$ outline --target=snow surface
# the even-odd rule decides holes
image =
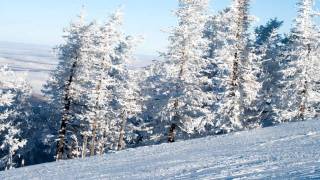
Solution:
[[[285,124],[275,127],[242,132],[228,135],[210,137],[178,142],[171,144],[165,144],[125,150],[123,151],[85,159],[63,161],[38,165],[6,171],[0,172],[0,179],[109,179],[231,179],[235,178],[246,179],[313,179],[320,179],[320,122],[315,120],[304,122]]]

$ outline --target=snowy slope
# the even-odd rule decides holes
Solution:
[[[0,173],[0,179],[224,179],[234,178],[257,179],[267,179],[271,178],[282,179],[310,179],[308,178],[320,179],[320,125],[319,121],[314,120],[312,121],[287,124],[276,127],[262,129],[215,137],[211,137],[187,141],[126,150],[121,152],[106,155],[102,157],[97,157],[80,160],[71,160],[45,164],[22,168]]]

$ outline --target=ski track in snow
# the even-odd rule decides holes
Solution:
[[[285,124],[275,127],[241,132],[228,135],[210,137],[178,142],[171,144],[165,144],[136,148],[85,159],[63,161],[38,165],[16,169],[0,173],[0,179],[8,180],[15,179],[250,179],[320,179],[320,124],[316,119],[311,121]]]

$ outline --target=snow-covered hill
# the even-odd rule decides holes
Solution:
[[[172,144],[165,144],[147,147],[142,147],[134,149],[130,149],[100,157],[89,158],[80,160],[71,160],[44,164],[2,172],[0,174],[0,179],[114,179],[231,179],[235,178],[254,179],[267,179],[271,178],[280,179],[320,179],[320,123],[316,120],[311,121],[286,124],[276,127],[255,130],[227,135],[197,139],[179,142]]]

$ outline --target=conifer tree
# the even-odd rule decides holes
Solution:
[[[204,53],[207,49],[207,42],[203,37],[204,26],[207,18],[206,12],[208,7],[208,0],[179,0],[179,7],[175,14],[178,18],[178,26],[173,31],[169,39],[170,41],[170,45],[167,52],[164,57],[170,61],[171,65],[168,72],[171,81],[175,82],[173,87],[171,87],[171,94],[169,98],[168,103],[163,109],[161,113],[164,122],[169,122],[170,124],[168,135],[168,142],[175,142],[176,130],[179,129],[185,133],[191,134],[196,132],[202,125],[209,115],[210,111],[208,108],[203,108],[205,103],[207,103],[207,96],[203,94],[201,83],[200,72],[205,62],[203,57]]]
[[[234,34],[233,40],[235,41],[233,45],[234,47],[234,55],[232,65],[230,64],[232,68],[229,81],[230,85],[227,90],[227,98],[231,99],[227,104],[228,112],[229,117],[230,115],[230,120],[232,124],[235,128],[242,128],[243,109],[243,103],[242,99],[244,95],[242,89],[240,80],[241,76],[241,63],[246,60],[247,56],[246,52],[246,46],[248,38],[247,32],[249,24],[249,0],[234,0],[232,10],[234,14],[234,22],[232,25],[232,30]]]
[[[60,121],[60,126],[58,136],[59,139],[57,143],[56,154],[56,160],[66,158],[69,153],[65,151],[68,149],[67,144],[68,144],[67,135],[69,130],[67,129],[70,123],[71,119],[75,117],[73,110],[77,108],[72,107],[74,104],[75,93],[82,94],[77,91],[75,83],[74,85],[77,71],[81,65],[80,58],[81,60],[81,49],[83,41],[84,35],[84,31],[86,27],[84,23],[84,17],[82,12],[77,21],[71,23],[69,29],[65,30],[66,35],[64,36],[66,43],[58,47],[59,58],[60,60],[59,64],[56,69],[51,75],[50,79],[44,87],[43,91],[49,99],[53,110],[51,119]],[[56,114],[58,115],[56,117],[52,116]]]
[[[88,42],[90,41],[89,45],[87,49],[85,58],[83,59],[84,65],[80,70],[81,74],[77,80],[84,92],[81,98],[81,103],[86,105],[87,108],[78,116],[80,119],[80,130],[83,135],[82,157],[86,157],[88,151],[90,156],[97,154],[102,154],[110,149],[115,150],[124,148],[124,138],[128,119],[134,111],[135,107],[135,95],[134,82],[129,75],[128,62],[132,59],[132,55],[135,45],[134,38],[127,36],[121,31],[122,19],[122,12],[119,10],[112,14],[106,23],[102,26],[91,26]]]
[[[314,16],[316,14],[313,9],[314,4],[314,0],[300,0],[298,4],[298,15],[295,21],[295,26],[292,31],[290,39],[290,47],[287,53],[287,58],[283,60],[287,62],[284,71],[284,79],[283,83],[285,87],[282,94],[283,100],[283,110],[281,114],[283,121],[304,120],[317,116],[317,113],[314,105],[319,102],[320,98],[319,92],[317,92],[317,82],[319,82],[319,70],[318,55],[317,53],[319,48],[318,43],[319,34],[315,24]]]
[[[261,57],[256,55],[249,41],[248,29],[251,19],[249,15],[249,0],[234,0],[230,12],[233,16],[230,20],[230,16],[226,16],[227,20],[231,23],[226,25],[225,31],[219,31],[219,38],[222,43],[222,48],[220,48],[215,51],[216,55],[215,60],[225,73],[222,73],[222,88],[224,93],[222,100],[219,104],[219,109],[217,113],[218,116],[216,124],[222,131],[227,131],[240,130],[250,126],[252,119],[251,115],[247,113],[253,109],[252,104],[256,98],[260,85],[257,81],[256,77],[259,71],[261,70],[258,61]]]
[[[256,35],[254,48],[256,53],[261,56],[261,71],[258,77],[258,81],[260,82],[262,86],[258,94],[258,98],[255,103],[257,107],[256,114],[257,112],[257,122],[260,126],[264,127],[273,125],[280,122],[279,112],[280,106],[279,100],[281,102],[280,93],[281,95],[280,81],[283,75],[281,71],[281,58],[283,50],[283,39],[278,31],[281,26],[283,22],[276,19],[271,19],[266,25],[260,26],[254,30]]]
[[[206,62],[207,60],[206,67],[201,71],[208,79],[206,84],[205,82],[205,89],[210,93],[214,94],[214,101],[212,104],[211,111],[214,117],[206,123],[205,130],[206,130],[205,134],[218,134],[222,132],[221,125],[221,117],[219,114],[219,108],[222,106],[224,98],[224,93],[226,89],[225,81],[228,76],[226,64],[225,60],[227,59],[226,53],[232,58],[232,53],[227,52],[231,49],[226,49],[230,43],[231,25],[233,21],[233,11],[231,11],[231,8],[227,8],[222,11],[218,12],[218,14],[211,16],[206,23],[204,32],[204,36],[209,42],[209,48],[205,56]]]
[[[88,118],[93,120],[90,124],[92,133],[90,148],[90,155],[94,155],[97,150],[102,151],[99,153],[103,153],[105,147],[103,144],[106,142],[101,142],[104,138],[99,136],[104,136],[108,132],[104,132],[109,124],[108,122],[114,119],[111,103],[113,98],[113,91],[110,87],[114,87],[114,80],[112,76],[110,76],[111,70],[113,66],[112,58],[115,56],[115,50],[120,41],[121,35],[122,35],[119,28],[122,24],[122,14],[120,11],[116,11],[105,24],[96,31],[93,37],[95,39],[96,45],[94,53],[95,53],[95,57],[93,62],[88,62],[93,64],[92,71],[89,79],[85,80],[90,82],[93,86],[89,96],[90,111],[92,115],[90,118],[90,113]],[[100,146],[98,149],[97,145]]]
[[[29,115],[28,115],[25,107],[28,106],[28,101],[31,96],[31,89],[24,78],[17,75],[6,66],[2,66],[0,69],[0,148],[2,153],[0,153],[0,164],[6,166],[1,168],[10,169],[16,166],[15,158],[17,154],[18,150],[25,146],[27,141],[22,134],[22,130],[27,131],[28,127],[28,123]]]

